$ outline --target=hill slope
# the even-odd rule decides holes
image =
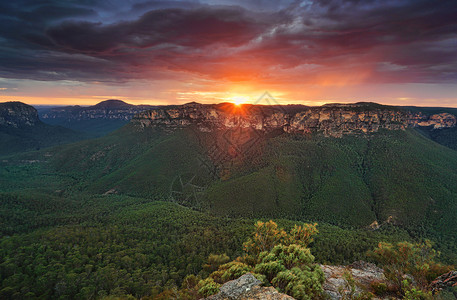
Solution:
[[[201,133],[188,129],[168,133],[152,128],[140,131],[135,126],[129,125],[106,137],[59,148],[54,155],[51,166],[61,173],[77,178],[78,184],[72,187],[100,194],[108,192],[175,201],[183,205],[209,210],[213,213],[223,215],[257,217],[282,217],[330,222],[335,224],[355,226],[367,226],[375,220],[380,223],[391,222],[413,228],[422,225],[445,232],[456,226],[457,196],[457,152],[430,141],[412,129],[395,131],[385,130],[367,135],[336,138],[325,137],[318,134],[309,136],[285,134],[264,138],[251,148],[251,152],[222,161],[215,160],[211,153],[209,141],[217,140],[222,134],[218,132]]]
[[[8,102],[0,104],[0,155],[5,155],[30,150],[37,150],[46,147],[75,141],[84,138],[84,135],[59,126],[51,126],[40,121],[36,109],[30,106],[20,102]]]
[[[418,130],[426,137],[431,139],[436,142],[452,149],[457,150],[457,127],[445,128],[436,129],[432,126],[428,126],[424,127],[419,127]],[[432,115],[438,113],[447,113],[452,114],[457,116],[457,108],[452,108],[430,107],[404,107],[404,108],[414,112],[422,113],[428,115]]]

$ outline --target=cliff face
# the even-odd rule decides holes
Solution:
[[[29,105],[19,102],[7,102],[3,103],[0,103],[0,126],[10,128],[19,128],[30,127],[40,123],[38,116],[37,110],[33,107]]]
[[[56,107],[42,113],[40,116],[44,121],[59,119],[70,121],[74,120],[78,121],[85,120],[102,119],[119,120],[129,121],[136,114],[142,111],[153,108],[155,106],[141,105],[132,105],[119,100],[108,100],[98,103],[97,105],[86,107],[76,106]]]
[[[202,131],[210,131],[231,128],[252,128],[262,131],[280,130],[290,133],[305,133],[320,132],[328,136],[340,137],[344,134],[375,132],[382,128],[396,130],[419,126],[432,126],[436,129],[456,126],[457,122],[456,116],[446,113],[437,114],[429,116],[421,113],[414,113],[393,107],[385,106],[369,103],[342,105],[327,105],[319,107],[295,106],[273,106],[247,105],[237,106],[227,103],[212,105],[206,105],[195,103],[184,104],[186,105],[162,107],[140,113],[133,118],[132,123],[141,127],[159,127],[171,130],[188,126],[192,124]]]
[[[39,119],[37,110],[32,106],[19,102],[6,102],[0,104],[0,155],[8,155],[24,151],[35,150],[42,148],[75,141],[80,140],[85,137],[83,135],[62,127],[48,125],[44,123]]]

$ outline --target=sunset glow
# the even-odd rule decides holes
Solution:
[[[331,102],[347,102],[370,101],[396,105],[457,106],[457,56],[455,41],[455,16],[457,12],[455,1],[372,1],[362,4],[357,1],[338,0],[322,1],[239,1],[235,0],[171,1],[114,1],[108,5],[98,2],[60,2],[34,1],[32,6],[5,3],[0,13],[9,25],[0,34],[3,45],[0,49],[0,101],[23,101],[30,104],[89,105],[114,97],[135,104],[180,104],[188,102],[215,103],[226,101],[236,103],[252,103],[267,90],[282,104],[295,103],[314,105]],[[51,10],[52,14],[42,14],[43,10]]]
[[[238,106],[242,104],[245,104],[250,102],[248,98],[249,97],[240,96],[236,96],[232,98],[232,102],[236,105]]]

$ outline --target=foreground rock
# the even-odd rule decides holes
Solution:
[[[263,299],[268,300],[293,300],[294,298],[284,294],[280,293],[272,287],[260,287],[261,282],[250,273],[248,273],[235,280],[230,281],[221,286],[219,294],[211,296],[206,299],[211,300],[230,300],[235,299],[246,300],[248,299],[259,300]]]
[[[360,261],[348,266],[339,266],[321,265],[321,267],[324,272],[326,279],[323,288],[326,294],[333,300],[337,300],[342,299],[343,295],[350,292],[346,289],[347,283],[344,276],[345,272],[349,272],[355,281],[356,287],[356,294],[361,294],[364,290],[369,291],[371,282],[382,282],[386,280],[383,269],[379,268],[375,264]],[[390,300],[391,298],[385,298]],[[379,299],[378,297],[373,299]]]
[[[338,300],[342,299],[344,295],[349,296],[348,285],[344,275],[347,272],[351,274],[355,282],[355,296],[359,295],[365,291],[370,291],[372,282],[385,282],[384,270],[371,263],[360,261],[347,266],[342,266],[320,265],[325,274],[326,280],[323,286],[324,291],[330,300]],[[208,300],[231,300],[235,299],[246,300],[250,299],[283,300],[293,300],[294,298],[285,294],[279,293],[274,287],[261,287],[261,282],[250,273],[247,273],[239,278],[228,282],[222,285],[218,294],[205,298]],[[442,275],[430,284],[430,288],[434,294],[451,287],[457,287],[457,271],[452,271]],[[399,299],[392,296],[384,298],[372,298],[376,300]]]

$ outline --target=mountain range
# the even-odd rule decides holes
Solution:
[[[207,209],[216,214],[249,217],[256,216],[316,219],[337,224],[356,226],[367,226],[374,222],[380,223],[389,222],[414,226],[425,223],[444,228],[457,220],[454,207],[457,203],[457,152],[427,139],[423,133],[455,128],[456,117],[446,112],[428,114],[372,104],[337,105],[314,108],[302,107],[286,107],[282,113],[275,107],[240,107],[230,104],[208,105],[192,104],[160,108],[140,113],[126,126],[104,138],[62,148],[54,156],[56,169],[80,178],[82,187],[97,193],[113,192],[148,198],[172,198],[180,204],[200,209]],[[174,186],[175,180],[184,181],[180,186]]]
[[[457,191],[454,183],[457,178],[457,153],[454,148],[456,119],[452,109],[426,109],[385,106],[373,103],[337,104],[314,107],[295,105],[285,106],[235,105],[228,103],[209,105],[190,103],[185,105],[156,107],[133,115],[136,108],[111,100],[73,114],[79,122],[92,118],[124,120],[133,118],[127,125],[105,137],[51,149],[53,170],[77,179],[78,188],[97,193],[118,193],[141,197],[171,200],[183,205],[222,215],[253,217],[258,216],[314,219],[341,225],[360,226],[390,222],[405,225],[427,224],[447,231],[445,224],[452,224],[457,219],[452,208],[457,205]],[[26,122],[34,124],[40,120],[35,116]],[[431,140],[432,135],[440,145]],[[359,217],[353,218],[356,210]]]
[[[63,126],[73,130],[83,132],[92,136],[100,136],[119,128],[129,122],[135,114],[156,107],[149,105],[132,105],[120,100],[110,99],[99,103],[95,105],[85,107],[77,105],[73,106],[53,107],[42,108],[39,112],[40,119],[49,124]]]

